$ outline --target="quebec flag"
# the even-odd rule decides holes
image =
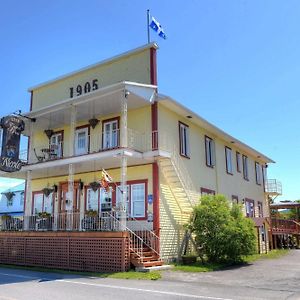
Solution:
[[[151,27],[154,31],[158,33],[158,35],[164,39],[166,39],[167,38],[165,33],[162,27],[158,21],[153,17],[152,16],[151,24],[150,22],[149,27]]]

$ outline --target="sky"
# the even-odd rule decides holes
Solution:
[[[299,182],[300,158],[300,124],[299,120],[300,102],[300,36],[299,32],[300,16],[300,1],[296,0],[281,1],[273,0],[191,0],[187,1],[93,0],[59,0],[45,1],[41,0],[11,1],[0,0],[1,5],[0,16],[0,80],[1,96],[0,115],[3,116],[20,109],[24,112],[28,112],[30,99],[27,89],[32,86],[143,45],[147,43],[146,10],[150,9],[151,14],[160,22],[167,36],[167,40],[162,39],[151,31],[151,41],[158,42],[158,80],[159,92],[170,96],[191,109],[215,125],[276,161],[268,167],[268,177],[280,180],[283,186],[283,195],[279,199],[300,200]],[[0,180],[0,190],[8,186],[7,181]]]

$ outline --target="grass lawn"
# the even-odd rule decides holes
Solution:
[[[50,273],[54,272],[52,273],[68,274],[86,276],[93,277],[106,278],[125,279],[148,280],[157,280],[161,278],[161,276],[160,272],[155,271],[151,272],[136,272],[132,270],[125,272],[104,273],[86,272],[82,272],[63,270],[37,267],[21,266],[10,265],[0,264],[0,267],[7,268],[17,269],[21,269],[31,271]]]
[[[199,261],[195,263],[190,265],[176,264],[174,264],[174,268],[172,268],[172,271],[194,272],[207,272],[219,270],[228,267],[232,266],[232,264],[212,263],[207,263],[203,264]],[[259,259],[275,259],[287,254],[289,250],[273,250],[266,254],[255,254],[243,257],[243,262],[241,262],[241,265],[253,262]]]

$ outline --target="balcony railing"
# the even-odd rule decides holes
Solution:
[[[0,219],[0,230],[3,231],[120,231],[120,223],[117,218],[112,215],[111,213],[105,212],[95,216],[80,215],[80,213],[74,213],[61,213],[53,215],[45,216],[41,217],[36,215],[32,216],[12,217],[8,217]]]
[[[74,148],[72,152],[70,150],[68,141],[62,141],[57,144],[51,144],[49,143],[33,148],[28,162],[28,153],[27,149],[20,151],[20,158],[24,164],[30,164],[48,161],[57,160],[57,159],[71,157],[71,153],[73,152],[73,156],[77,156],[109,150],[115,149],[121,147],[121,137],[122,131],[118,129],[99,135],[88,135],[79,137],[75,137]],[[127,148],[129,148],[140,152],[144,152],[152,149],[151,140],[151,133],[142,133],[129,127],[127,130]]]
[[[281,182],[275,179],[268,179],[265,184],[265,189],[266,193],[276,195],[282,195],[282,186]]]
[[[272,218],[272,231],[277,233],[288,234],[300,234],[300,223],[297,222],[293,220],[278,219]]]

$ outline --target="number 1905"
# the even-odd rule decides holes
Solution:
[[[98,79],[95,79],[91,81],[93,82],[86,82],[83,86],[79,84],[75,87],[77,88],[72,87],[71,86],[69,90],[70,92],[70,98],[72,98],[75,96],[79,96],[83,94],[85,94],[98,89]]]

